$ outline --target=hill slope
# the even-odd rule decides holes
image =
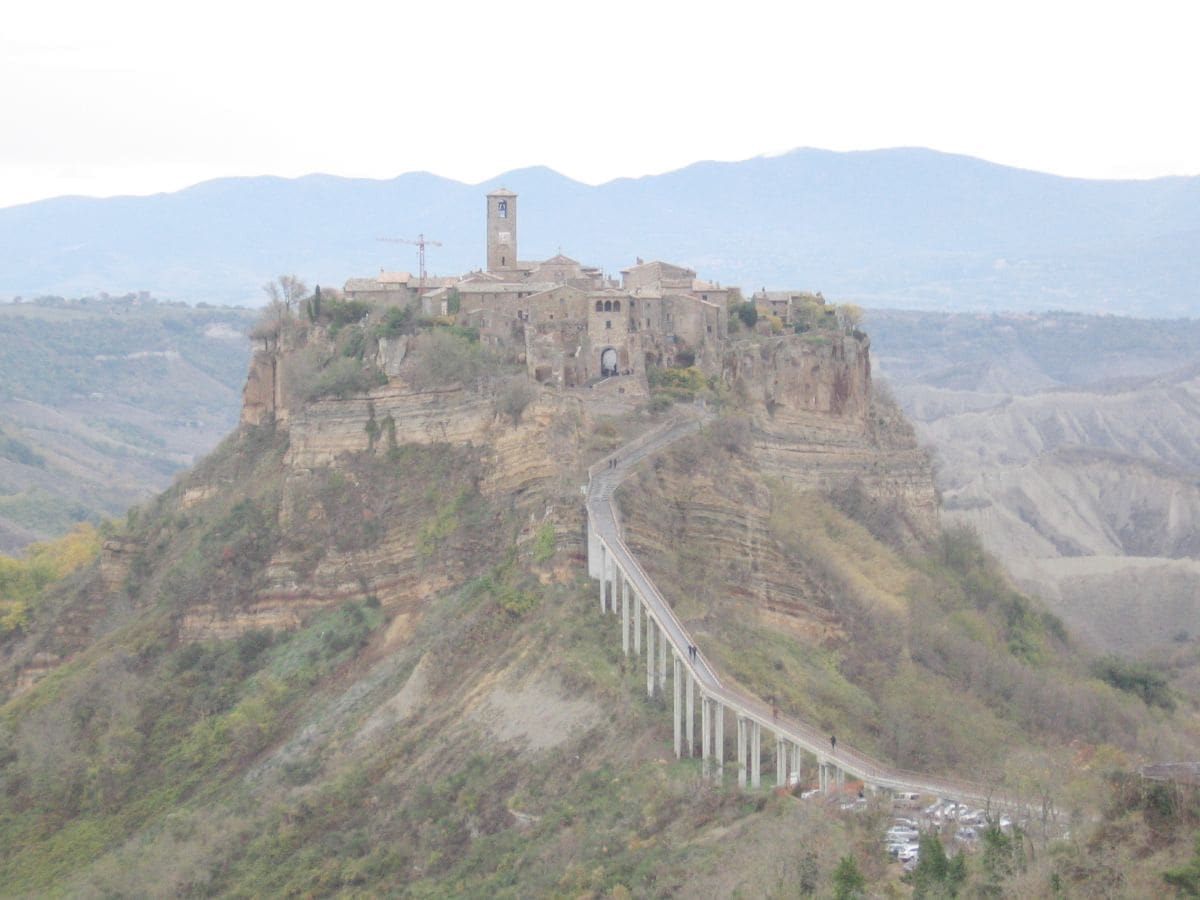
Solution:
[[[295,272],[310,281],[339,287],[348,276],[415,267],[415,256],[378,243],[377,238],[425,234],[444,243],[430,254],[430,269],[447,275],[477,268],[482,261],[482,188],[503,184],[521,194],[521,257],[547,258],[559,250],[615,272],[640,254],[687,263],[712,278],[753,290],[760,286],[808,288],[874,305],[961,308],[1106,310],[1144,315],[1185,315],[1197,312],[1193,287],[1200,279],[1200,177],[1118,182],[1065,179],[914,148],[840,154],[806,149],[734,163],[698,163],[675,172],[587,187],[541,167],[509,172],[476,187],[417,172],[385,182],[317,175],[291,180],[264,177],[215,180],[171,194],[103,199],[59,198],[0,210],[0,295],[140,290],[191,301],[259,302],[258,285],[282,272]]]
[[[880,892],[900,874],[880,851],[884,807],[854,815],[786,795],[747,795],[700,780],[694,761],[675,761],[662,698],[644,699],[644,674],[623,656],[612,618],[596,614],[594,585],[583,576],[581,502],[585,465],[648,428],[648,416],[600,390],[536,391],[517,415],[497,410],[494,380],[419,388],[422,360],[452,337],[422,329],[396,375],[365,393],[347,391],[276,410],[272,424],[245,427],[109,538],[99,562],[76,571],[31,603],[27,624],[0,636],[6,697],[0,715],[0,879],[12,893],[100,896],[145,890],[204,895],[623,896],[829,893],[839,857],[850,854]],[[871,398],[864,338],[823,334],[823,342],[771,337],[735,346],[724,367],[738,378],[704,389],[732,413],[703,435],[643,464],[625,502],[633,540],[730,678],[897,761],[1014,778],[1052,798],[1096,797],[1095,775],[1074,767],[1063,738],[1076,722],[1087,751],[1116,764],[1148,747],[1194,746],[1191,705],[1172,714],[1092,679],[1051,619],[1011,590],[969,541],[929,535],[929,470],[895,411]],[[1126,881],[1140,890],[1177,845],[1160,840]],[[1087,889],[1092,872],[1070,853],[1038,857]],[[370,333],[350,325],[340,339],[369,349]],[[982,885],[993,877],[974,861],[967,872]],[[462,354],[487,352],[460,337]]]
[[[251,349],[243,333],[256,314],[243,309],[200,309],[124,300],[86,303],[0,304],[0,370],[6,375],[0,389],[0,552],[12,553],[31,542],[63,533],[73,522],[122,516],[129,507],[166,487],[173,475],[209,451],[236,424],[242,378]]]

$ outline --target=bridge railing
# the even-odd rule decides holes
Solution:
[[[985,785],[952,778],[932,778],[924,774],[888,766],[849,747],[825,749],[828,738],[812,726],[788,716],[782,716],[757,698],[725,687],[670,605],[624,541],[615,505],[609,497],[593,490],[596,477],[609,469],[611,459],[618,458],[627,461],[677,427],[697,421],[693,414],[675,416],[588,467],[589,482],[586,506],[589,514],[589,528],[608,554],[626,570],[635,573],[652,596],[644,597],[648,615],[658,622],[661,632],[671,645],[682,665],[694,678],[703,694],[718,700],[737,714],[750,719],[810,752],[822,762],[830,762],[849,774],[881,787],[971,800],[988,806],[1013,807],[1019,805]],[[606,517],[612,522],[612,539],[595,532],[597,520]],[[696,646],[699,665],[693,662],[686,650],[688,645]]]

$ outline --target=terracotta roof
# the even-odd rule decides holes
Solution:
[[[389,272],[381,271],[375,280],[382,284],[406,284],[413,279],[410,273],[401,271],[395,272]]]

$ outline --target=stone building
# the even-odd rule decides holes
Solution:
[[[477,328],[483,342],[523,349],[528,373],[540,382],[577,386],[607,379],[634,376],[643,383],[647,358],[657,364],[672,364],[684,351],[692,358],[709,358],[726,342],[731,289],[699,279],[695,270],[663,261],[642,261],[620,272],[620,281],[561,253],[541,261],[522,261],[518,255],[518,195],[501,187],[486,196],[486,268],[454,279],[428,279],[423,292],[408,273],[383,273],[376,279],[350,279],[346,284],[347,297],[393,302],[420,302],[425,315],[453,316],[457,322]]]

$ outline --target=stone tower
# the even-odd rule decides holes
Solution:
[[[517,266],[517,194],[502,188],[487,194],[487,271],[494,271]]]

